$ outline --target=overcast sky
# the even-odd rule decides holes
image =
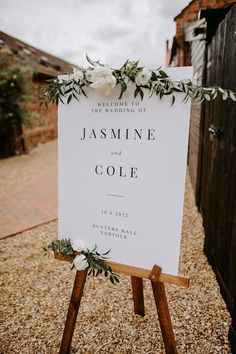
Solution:
[[[176,27],[173,19],[191,0],[177,0],[173,1],[161,0],[0,0],[0,30],[16,37],[36,47],[60,57],[75,64],[85,64],[85,53],[94,59],[99,59],[113,67],[119,67],[126,59],[139,60],[145,65],[151,68],[164,64],[165,60],[165,40],[172,38]]]

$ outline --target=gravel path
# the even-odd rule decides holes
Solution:
[[[0,241],[0,267],[1,271],[0,284],[0,354],[53,354],[58,352],[75,273],[67,262],[61,262],[45,256],[41,248],[57,237],[57,223],[53,222]],[[227,337],[230,319],[224,303],[221,297],[215,277],[202,251],[204,235],[201,218],[194,204],[193,192],[187,177],[180,268],[180,274],[190,277],[191,281],[189,289],[168,285],[166,286],[172,320],[179,352],[188,354],[231,353]],[[120,285],[114,286],[102,278],[88,279],[82,301],[72,345],[72,353],[83,354],[145,354],[164,353],[162,341],[149,281],[145,281],[145,294],[146,316],[142,318],[134,314],[129,276],[122,276]],[[17,164],[18,173],[11,170],[17,165],[12,161],[17,158],[0,161],[0,182],[7,171],[9,178],[6,182],[7,190],[18,187],[21,178],[28,178],[32,168],[46,168],[46,162],[55,164],[55,141],[48,148],[54,158],[50,160],[46,147],[40,147],[42,153],[35,151],[38,161],[28,163],[29,155],[19,159],[24,162]]]

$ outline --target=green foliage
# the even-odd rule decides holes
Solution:
[[[6,53],[1,53],[0,56],[0,131],[3,140],[3,134],[8,135],[10,139],[6,139],[6,143],[13,144],[17,143],[16,140],[21,138],[22,130],[21,125],[26,116],[25,103],[29,93],[28,88],[28,83],[29,73],[26,68],[25,64],[20,65],[18,60],[10,54]]]
[[[74,251],[72,247],[69,239],[63,239],[61,240],[55,240],[51,242],[52,243],[47,246],[48,247],[44,247],[44,251],[47,252],[48,250],[52,250],[54,252],[58,252],[60,253],[65,257],[69,256],[74,255]]]
[[[81,252],[86,258],[89,265],[88,270],[88,275],[96,276],[100,275],[104,275],[104,276],[109,278],[109,279],[114,285],[117,281],[119,284],[119,276],[116,274],[112,272],[112,268],[105,263],[103,262],[108,259],[107,255],[109,254],[111,250],[110,250],[103,254],[98,253],[97,250],[97,246],[95,246],[95,248],[91,251],[87,250]]]
[[[201,102],[214,100],[219,96],[221,96],[223,100],[230,99],[236,102],[236,94],[230,90],[221,88],[220,86],[205,87],[193,84],[191,80],[183,80],[177,81],[170,78],[165,71],[160,68],[151,71],[151,77],[147,84],[144,86],[137,85],[135,80],[137,76],[144,68],[140,66],[138,61],[133,61],[127,60],[120,69],[116,69],[112,70],[112,74],[116,79],[116,85],[120,85],[120,94],[119,99],[121,99],[128,86],[129,81],[135,85],[134,94],[134,98],[139,97],[143,99],[145,90],[149,92],[150,96],[155,95],[161,99],[167,95],[171,96],[172,106],[175,102],[176,94],[181,93],[185,94],[183,102],[193,99]],[[75,80],[72,73],[68,80],[57,79],[55,80],[51,80],[41,89],[40,98],[41,105],[46,105],[51,102],[58,104],[59,101],[68,104],[73,99],[79,100],[81,94],[86,96],[84,89],[85,87],[90,85],[91,83],[87,78],[87,74],[93,70],[97,66],[105,66],[98,61],[94,62],[87,55],[87,59],[90,65],[87,69],[79,68],[84,78],[80,80]]]
[[[24,103],[26,100],[28,92],[27,88],[28,72],[24,69],[17,63],[13,59],[9,54],[1,54],[0,59],[0,123],[10,120],[19,119],[20,116],[22,120],[24,116]]]
[[[40,106],[44,105],[47,106],[51,102],[54,104],[58,105],[59,101],[65,103],[69,104],[72,99],[73,98],[79,101],[79,97],[81,94],[87,97],[83,87],[89,83],[85,79],[84,82],[79,82],[72,78],[68,80],[57,79],[51,80],[47,80],[49,84],[43,85],[40,89]]]
[[[87,266],[88,274],[96,277],[99,275],[103,275],[108,278],[114,284],[119,282],[119,276],[112,272],[112,268],[104,262],[109,258],[107,256],[110,252],[110,250],[102,254],[97,251],[97,247],[96,245],[92,251],[87,250],[79,252],[85,256],[88,263],[88,268]],[[68,256],[72,256],[76,257],[76,253],[73,249],[71,245],[70,239],[62,239],[60,240],[55,240],[51,242],[48,246],[43,248],[46,254],[49,250],[51,251],[61,253],[64,258]]]

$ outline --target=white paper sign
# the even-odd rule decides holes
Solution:
[[[166,96],[161,100],[155,96],[150,98],[147,90],[143,101],[133,98],[133,92],[127,92],[121,100],[117,100],[119,87],[109,98],[91,89],[86,90],[89,98],[81,97],[79,102],[74,100],[68,105],[59,105],[59,238],[83,239],[90,250],[97,244],[99,253],[111,249],[111,260],[123,264],[149,269],[155,264],[160,265],[165,273],[177,275],[180,243],[186,167],[190,109],[190,102],[185,104],[181,102],[183,95],[179,93],[175,105],[170,108],[170,97]],[[192,68],[184,68],[169,68],[165,70],[174,80],[192,78]]]

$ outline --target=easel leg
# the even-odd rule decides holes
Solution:
[[[143,282],[142,278],[131,276],[132,291],[134,304],[134,310],[135,314],[137,314],[143,316],[145,315],[144,306],[143,286]]]
[[[77,271],[76,274],[74,285],[72,293],[68,311],[62,340],[59,354],[69,354],[70,352],[70,347],[75,326],[77,316],[80,305],[81,300],[86,280],[87,272],[88,271]]]
[[[170,315],[166,296],[164,284],[163,283],[158,281],[156,282],[151,281],[154,297],[158,315],[161,329],[166,353],[169,354],[177,354],[177,351],[175,339]]]

